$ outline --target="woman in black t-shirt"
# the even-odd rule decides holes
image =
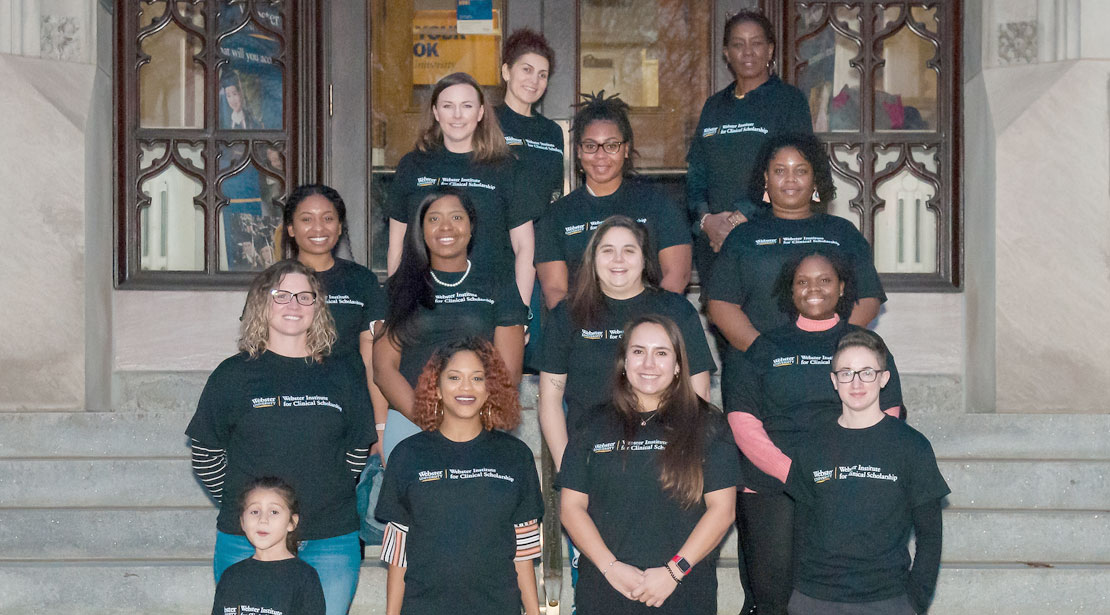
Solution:
[[[747,576],[746,599],[760,613],[785,614],[792,586],[795,504],[784,492],[784,484],[797,453],[808,444],[808,432],[815,426],[838,415],[841,401],[827,380],[831,362],[840,338],[863,329],[847,322],[857,296],[853,272],[836,252],[821,250],[803,254],[785,264],[775,286],[778,304],[794,322],[759,335],[742,358],[730,362],[722,396],[727,402],[728,420],[740,451],[747,487],[738,495],[737,512],[738,542]],[[902,411],[901,389],[897,370],[891,356],[886,366],[890,379],[881,396],[882,409],[897,417]]]
[[[522,301],[526,306],[530,300],[535,279],[533,220],[539,217],[545,204],[527,187],[528,177],[518,171],[493,112],[474,78],[465,73],[454,73],[438,80],[423,119],[424,128],[412,151],[401,159],[388,193],[389,235],[387,270],[391,276],[400,264],[407,227],[419,220],[412,216],[425,195],[442,187],[455,187],[469,194],[483,225],[476,229],[472,258],[478,266],[496,274],[514,278]]]
[[[612,366],[617,357],[617,349],[626,322],[645,314],[660,314],[678,323],[690,352],[691,386],[703,399],[709,399],[710,375],[715,367],[696,309],[681,295],[659,288],[659,265],[654,259],[649,234],[645,226],[623,216],[612,216],[602,223],[589,241],[572,295],[556,307],[545,324],[545,339],[540,366],[539,418],[543,434],[558,469],[569,435],[595,408],[610,399]]]
[[[361,556],[355,486],[375,437],[370,428],[370,402],[366,386],[346,364],[325,360],[336,340],[334,322],[322,298],[323,290],[311,269],[294,260],[281,260],[257,276],[249,288],[241,324],[240,353],[222,362],[210,376],[186,432],[192,441],[193,471],[220,505],[214,560],[217,581],[227,567],[255,553],[240,526],[235,497],[250,480],[265,476],[276,476],[288,482],[302,498],[302,516],[298,529],[303,540],[299,556],[318,571],[329,615],[346,613],[355,593]]]
[[[612,403],[573,435],[559,473],[562,523],[588,561],[582,561],[576,592],[577,611],[583,615],[641,613],[708,615],[717,613],[716,557],[719,543],[734,520],[735,491],[740,471],[737,455],[720,412],[696,395],[687,375],[690,370],[680,329],[667,318],[651,315],[633,320],[621,341]]]
[[[372,350],[375,329],[385,317],[386,299],[376,276],[366,267],[337,256],[340,243],[347,235],[346,206],[337,190],[322,184],[300,185],[290,193],[284,208],[283,223],[290,241],[284,242],[286,255],[313,269],[323,288],[324,299],[336,324],[337,340],[330,357],[336,360],[348,361],[368,385],[374,408],[374,418],[379,442],[371,454],[380,454],[380,442],[388,408],[385,398],[373,383]]]
[[[846,219],[819,212],[821,202],[830,203],[836,194],[825,146],[812,135],[784,135],[768,140],[757,167],[770,202],[770,212],[756,216],[730,233],[722,249],[707,288],[709,317],[735,350],[745,351],[761,332],[789,323],[789,318],[779,310],[772,293],[774,284],[783,264],[792,258],[816,247],[840,253],[854,270],[859,295],[848,320],[853,324],[866,327],[878,314],[880,306],[886,297],[874,265],[870,245],[860,232]]]
[[[437,615],[454,612],[511,615],[539,615],[539,606],[533,560],[541,555],[539,524],[544,509],[533,452],[523,442],[503,431],[515,428],[520,422],[520,403],[511,376],[494,347],[481,338],[467,338],[439,348],[424,367],[416,393],[413,415],[423,430],[396,447],[389,462],[376,515],[388,523],[381,559],[389,564],[386,612],[390,614]]]
[[[602,220],[614,215],[624,215],[646,225],[657,248],[662,277],[660,287],[683,294],[690,278],[691,266],[690,237],[681,211],[663,192],[649,184],[628,179],[633,172],[634,142],[627,104],[616,97],[603,98],[603,93],[596,96],[587,96],[574,118],[571,131],[576,142],[575,159],[584,177],[583,185],[553,204],[537,224],[536,251],[537,270],[546,305],[551,309],[565,297],[579,267],[586,244]]]
[[[421,368],[439,345],[470,336],[480,336],[493,343],[508,368],[514,383],[519,383],[523,350],[523,326],[527,320],[527,311],[515,290],[498,277],[498,273],[470,259],[473,231],[480,223],[469,193],[457,189],[442,187],[424,196],[414,218],[421,223],[408,226],[399,267],[387,283],[389,302],[385,322],[374,343],[374,380],[390,404],[383,445],[383,455],[387,458],[398,441],[420,430],[412,421],[414,391]]]

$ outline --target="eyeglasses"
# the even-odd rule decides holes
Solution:
[[[316,300],[316,293],[312,291],[303,291],[295,293],[283,290],[273,289],[270,292],[274,302],[278,304],[289,304],[295,297],[298,304],[305,306],[310,306],[314,304]]]
[[[867,383],[874,382],[880,374],[887,370],[880,370],[872,368],[866,368],[861,370],[855,370],[845,369],[834,371],[836,378],[839,383],[849,383],[853,381],[858,374],[860,382]]]
[[[619,152],[621,147],[627,142],[625,141],[608,141],[604,143],[599,143],[592,141],[584,141],[579,144],[583,152],[589,154],[595,154],[601,147],[607,154],[615,154]]]

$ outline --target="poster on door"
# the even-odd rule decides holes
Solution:
[[[491,34],[461,34],[458,30],[456,10],[416,10],[413,19],[413,85],[433,85],[444,76],[456,72],[467,72],[483,86],[495,86],[500,84],[500,55],[501,35],[498,10],[493,11],[493,26]]]

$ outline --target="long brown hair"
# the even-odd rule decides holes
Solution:
[[[573,284],[568,300],[568,307],[573,322],[581,326],[596,326],[605,311],[605,296],[601,288],[596,269],[596,253],[601,240],[608,231],[614,228],[624,228],[630,231],[637,240],[643,255],[643,270],[641,276],[642,284],[648,289],[658,289],[662,277],[660,265],[647,228],[643,225],[624,215],[614,215],[606,219],[596,230],[589,240]]]
[[[625,441],[632,440],[642,419],[639,414],[640,405],[636,394],[625,374],[625,358],[632,332],[641,325],[654,324],[663,328],[673,346],[679,371],[661,397],[656,421],[662,426],[667,442],[659,461],[661,486],[685,508],[690,508],[702,501],[704,485],[703,463],[708,420],[711,414],[720,412],[698,396],[691,385],[688,358],[683,337],[677,325],[671,319],[655,314],[638,316],[625,325],[615,367],[612,401],[623,426]]]
[[[512,430],[519,424],[521,419],[521,409],[517,390],[499,353],[489,341],[478,337],[469,337],[439,347],[425,365],[414,391],[415,397],[413,408],[416,423],[422,430],[433,431],[438,429],[443,417],[439,405],[438,389],[441,374],[452,357],[459,352],[467,351],[474,352],[484,366],[488,399],[479,413],[484,429]]]
[[[278,287],[283,277],[293,272],[305,275],[315,296],[313,320],[306,334],[307,360],[322,361],[323,357],[329,354],[337,338],[336,326],[326,303],[326,298],[323,288],[312,269],[293,259],[286,259],[273,264],[254,278],[250,285],[241,320],[238,349],[256,359],[267,348],[269,335],[269,318],[273,300],[270,291]]]
[[[442,129],[436,120],[433,110],[441,93],[449,87],[456,85],[468,85],[474,88],[478,95],[479,102],[484,110],[482,119],[479,120],[472,140],[473,148],[472,159],[479,162],[495,162],[508,158],[509,152],[505,138],[494,113],[481,87],[473,77],[463,72],[456,72],[441,78],[433,89],[430,102],[426,108],[422,120],[422,131],[415,144],[416,149],[423,152],[437,151],[444,148]]]

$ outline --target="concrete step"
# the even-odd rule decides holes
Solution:
[[[81,605],[81,615],[118,615],[138,613],[192,614],[210,611],[214,585],[209,561],[175,561],[156,564],[119,561],[82,564],[0,564],[0,613],[72,612],[72,605]],[[1056,615],[1106,612],[1106,586],[1110,584],[1110,566],[1074,566],[1050,568],[1033,568],[1026,566],[947,566],[942,568],[936,597],[930,615]],[[374,562],[364,563],[351,615],[376,615],[384,613],[385,570]],[[734,615],[743,601],[733,562],[724,560],[719,568],[718,613]],[[562,584],[561,613],[568,613],[572,592],[568,582]],[[565,570],[563,578],[569,580],[569,571]]]
[[[937,456],[950,459],[967,458],[1031,459],[1110,459],[1110,414],[974,414],[942,415],[914,415],[911,407],[910,424],[929,438]]]
[[[976,459],[957,461],[941,459],[938,465],[952,492],[947,498],[948,506],[964,509],[1009,509],[1110,510],[1110,461],[1039,460],[982,460]]]
[[[0,509],[0,557],[3,561],[90,560],[128,560],[207,559],[211,557],[215,534],[216,508],[208,506],[197,508],[79,508],[57,509]],[[1093,511],[994,511],[949,509],[944,512],[944,543],[943,562],[948,563],[1001,563],[1040,562],[1054,564],[1110,564],[1110,513]],[[722,558],[736,558],[736,533],[731,530],[722,543]]]
[[[0,465],[0,502],[6,507],[18,508],[193,506],[203,506],[208,500],[206,493],[193,476],[189,460],[183,457],[178,459],[104,458],[63,458],[9,459]],[[952,490],[948,503],[950,507],[965,509],[1019,509],[1110,510],[1110,461],[941,460],[939,466]]]
[[[187,457],[188,443],[184,431],[193,414],[189,412],[52,412],[0,413],[0,458],[56,457]],[[939,415],[911,414],[910,423],[929,438],[938,457],[949,459],[981,458],[994,459],[1063,459],[1110,460],[1110,415],[1012,414],[975,414]],[[517,435],[538,450],[539,430],[534,408],[526,408]],[[522,403],[534,405],[533,385],[525,383],[522,387]]]
[[[37,458],[60,457],[68,458],[97,457],[166,457],[189,458],[189,440],[184,432],[192,416],[192,411],[152,413],[85,412],[0,413],[0,458]],[[513,433],[529,444],[538,455],[540,435],[535,409],[526,408],[523,413],[521,426]]]

